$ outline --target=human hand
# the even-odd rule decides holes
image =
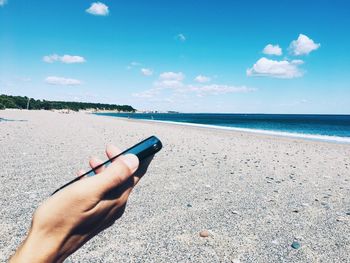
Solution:
[[[115,160],[107,167],[101,167],[96,171],[97,175],[90,177],[85,177],[75,183],[68,186],[47,199],[35,212],[33,217],[32,224],[26,239],[11,258],[10,262],[61,262],[78,249],[90,239],[113,224],[123,214],[127,200],[131,191],[146,171],[153,157],[153,156],[142,162],[139,168],[139,159],[134,155],[128,154],[119,157]],[[120,153],[119,149],[113,146],[108,146],[106,152],[109,159]],[[89,161],[92,169],[103,162],[94,158]]]

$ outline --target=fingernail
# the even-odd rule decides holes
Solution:
[[[132,154],[126,154],[128,155],[124,155],[122,159],[125,164],[127,165],[130,170],[134,172],[138,167],[139,163],[139,161],[136,155]]]

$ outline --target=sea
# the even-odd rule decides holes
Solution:
[[[329,141],[343,143],[350,143],[350,115],[325,115],[303,114],[228,114],[206,113],[95,113],[100,115],[123,118],[138,119],[148,121],[172,123],[176,124],[214,128],[249,132],[291,137],[315,140]]]

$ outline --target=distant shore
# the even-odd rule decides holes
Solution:
[[[147,173],[132,194],[124,216],[116,224],[90,241],[68,260],[72,262],[184,262],[298,262],[348,262],[350,238],[348,232],[350,221],[350,145],[219,129],[99,116],[79,112],[72,114],[61,114],[52,111],[0,110],[0,117],[11,121],[0,121],[0,157],[1,161],[0,182],[1,220],[0,262],[5,262],[24,237],[29,226],[32,214],[36,207],[58,187],[73,178],[79,169],[87,169],[88,159],[93,155],[105,160],[104,147],[111,142],[124,150],[149,135],[155,135],[162,140],[164,147],[155,157]],[[207,230],[209,237],[200,237],[199,232]]]

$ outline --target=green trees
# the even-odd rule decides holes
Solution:
[[[2,97],[4,96],[2,94],[0,97],[0,103],[6,108],[18,108],[14,100],[10,98],[6,97]]]
[[[42,109],[48,110],[55,109],[67,109],[75,111],[90,109],[101,110],[106,110],[128,112],[134,112],[136,111],[132,106],[128,105],[124,105],[106,104],[98,103],[76,102],[54,101],[40,100],[36,100],[32,98],[17,96],[0,95],[0,109],[10,108],[27,109],[28,98],[29,100],[29,109],[37,110]]]

